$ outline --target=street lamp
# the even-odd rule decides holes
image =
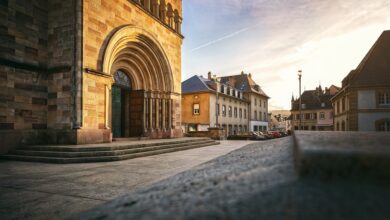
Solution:
[[[301,82],[302,74],[302,70],[300,70],[298,71],[299,87],[299,129],[297,130],[301,130],[302,129],[301,125],[302,127],[302,107],[301,92]]]
[[[215,91],[216,93],[216,101],[215,105],[216,115],[216,120],[215,127],[219,127],[218,116],[219,118],[219,110],[218,101],[219,97],[218,90],[218,83],[220,82],[220,78],[219,78],[215,75],[213,75],[213,80],[215,81],[216,85]]]

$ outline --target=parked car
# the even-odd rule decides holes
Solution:
[[[259,134],[263,135],[263,136],[267,138],[265,139],[272,139],[273,137],[274,136],[266,131],[259,131]]]
[[[252,133],[251,140],[265,140],[268,138],[262,134],[261,134],[257,132],[250,132]]]
[[[279,132],[275,131],[270,131],[271,135],[272,133],[273,138],[280,138],[281,136],[281,134]]]

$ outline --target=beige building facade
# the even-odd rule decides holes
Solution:
[[[388,61],[390,57],[390,31],[384,31],[363,60],[356,69],[352,71],[343,79],[341,91],[332,98],[335,113],[334,126],[334,131],[390,131],[390,64]]]
[[[321,86],[318,87],[314,90],[308,90],[303,92],[300,98],[295,99],[292,97],[291,103],[292,107],[291,112],[291,126],[292,130],[301,130],[324,131],[330,131],[334,129],[333,127],[334,113],[331,101],[331,98],[341,89],[333,85],[332,86],[323,90]],[[299,102],[301,98],[301,110],[299,107]]]
[[[181,136],[181,47],[183,38],[181,34],[182,10],[182,0],[165,0],[121,1],[84,0],[62,1],[54,0],[44,4],[40,1],[22,4],[12,0],[0,8],[3,19],[0,19],[2,25],[8,27],[7,33],[1,36],[0,69],[1,86],[0,91],[0,135],[14,137],[1,146],[3,152],[10,146],[30,144],[79,144],[109,142],[115,137],[135,137],[144,136],[152,138],[168,138]]]

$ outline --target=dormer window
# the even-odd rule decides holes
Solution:
[[[220,90],[221,93],[225,93],[224,85],[221,85]]]
[[[233,95],[235,98],[236,94],[236,90],[233,90]]]

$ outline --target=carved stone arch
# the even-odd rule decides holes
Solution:
[[[105,49],[101,70],[104,72],[112,75],[119,68],[124,68],[129,70],[130,78],[134,80],[134,88],[142,90],[172,92],[174,91],[174,85],[172,72],[170,66],[169,61],[162,47],[152,35],[143,29],[135,26],[128,25],[123,27],[114,33],[110,39]]]

